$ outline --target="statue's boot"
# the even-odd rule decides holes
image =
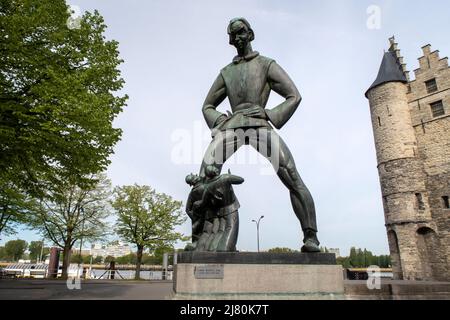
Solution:
[[[320,252],[319,242],[317,237],[316,232],[310,229],[308,229],[304,231],[305,236],[304,241],[304,246],[301,248],[301,252],[307,253],[311,253]]]

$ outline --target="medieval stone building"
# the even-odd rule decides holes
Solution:
[[[383,199],[387,232],[395,279],[410,280],[450,280],[450,151],[450,70],[447,58],[439,58],[439,51],[431,51],[431,45],[423,47],[423,56],[419,58],[420,68],[414,71],[416,79],[410,80],[395,39],[390,38],[391,46],[385,54],[376,80],[365,95],[369,100],[378,161],[378,167]]]

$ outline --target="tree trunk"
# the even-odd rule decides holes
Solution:
[[[63,251],[63,257],[62,274],[61,278],[65,280],[66,279],[68,278],[68,269],[70,264],[70,260],[71,252],[70,242],[69,242],[67,243],[66,243],[64,248]]]
[[[140,279],[140,271],[142,259],[143,251],[144,247],[142,246],[138,246],[137,255],[136,271],[135,275],[135,279],[138,280]]]

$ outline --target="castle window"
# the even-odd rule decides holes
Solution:
[[[445,112],[442,100],[431,104],[431,109],[433,116],[433,117],[437,117],[445,115]]]
[[[432,79],[430,80],[425,82],[426,88],[428,93],[434,93],[434,92],[438,91],[438,89],[436,79]]]
[[[450,209],[450,205],[449,196],[444,196],[442,197],[444,208],[446,209]]]
[[[378,122],[380,128],[382,126],[381,119],[382,118],[378,117]]]
[[[421,193],[417,193],[415,194],[416,198],[416,204],[418,209],[421,210],[425,210],[425,205],[423,201],[423,198]]]

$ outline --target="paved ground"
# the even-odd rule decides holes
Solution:
[[[173,285],[172,281],[141,281],[113,280],[89,280],[81,282],[81,289],[69,289],[65,281],[57,280],[0,279],[0,300],[123,300],[163,300],[170,299]],[[450,300],[450,283],[438,282],[396,281],[383,281],[380,290],[368,290],[366,281],[344,281],[345,287],[346,299],[364,299],[392,299],[392,293],[400,295],[396,299],[439,299]]]
[[[123,281],[119,280],[113,281],[97,280],[81,281],[81,289],[77,289],[69,290],[65,281],[55,280],[0,279],[0,300],[49,300],[47,299],[70,300],[74,299],[81,300],[93,299],[106,300],[163,300],[168,298],[172,291],[173,283],[170,281]]]

